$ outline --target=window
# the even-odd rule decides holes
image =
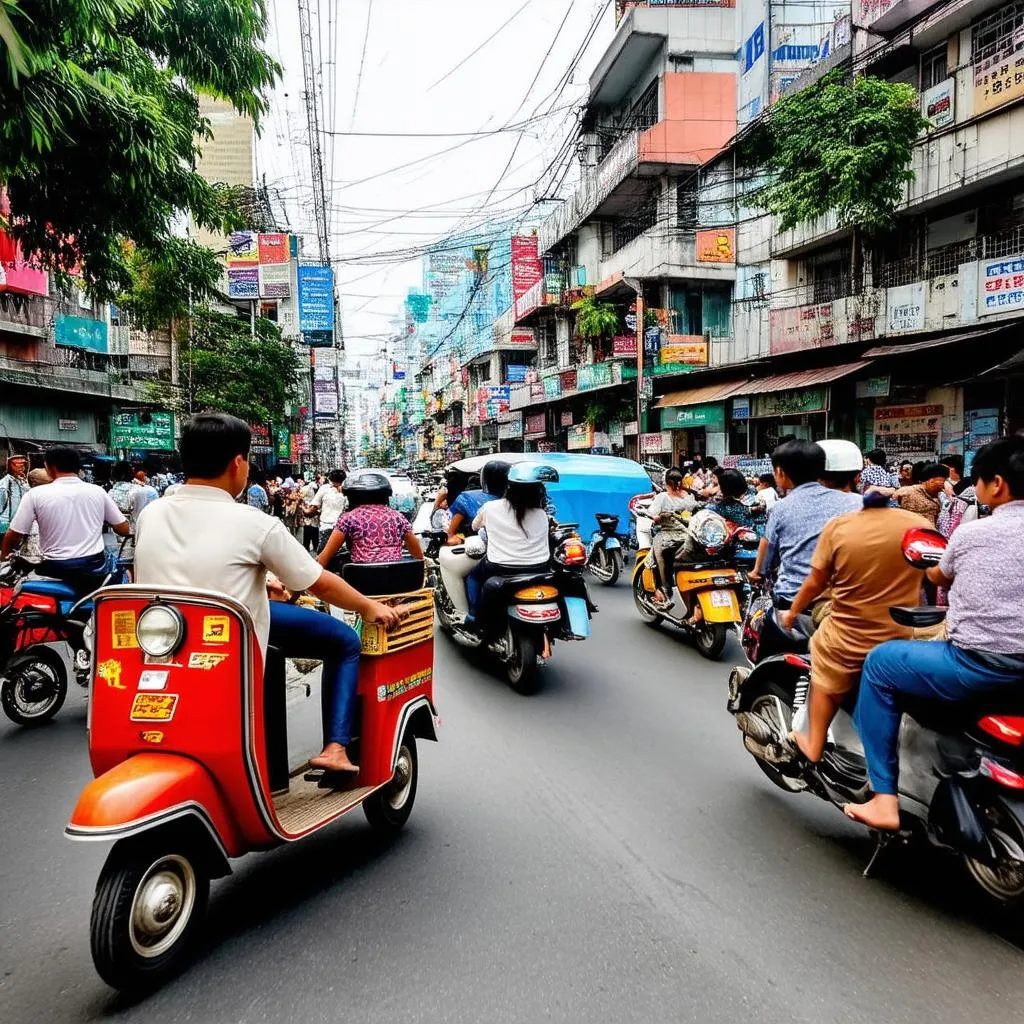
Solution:
[[[658,219],[658,196],[654,195],[644,202],[634,214],[615,223],[612,232],[612,251],[616,252],[645,232],[656,226]]]
[[[613,124],[598,128],[598,164],[604,160],[618,141],[625,136],[638,131],[645,131],[657,123],[659,119],[659,91],[660,79],[656,78],[625,114],[613,119]]]
[[[827,303],[851,293],[848,269],[848,260],[840,259],[835,259],[815,264],[812,269],[813,275],[813,303]]]
[[[946,79],[948,74],[947,63],[948,50],[947,44],[944,43],[921,55],[920,88],[922,92],[933,87]]]
[[[976,65],[999,54],[1008,49],[1012,51],[1019,47],[1015,44],[1015,35],[1024,29],[1024,3],[1019,0],[1015,3],[1006,3],[999,9],[978,21],[972,28],[972,63]]]
[[[542,363],[546,365],[551,365],[557,362],[558,355],[557,350],[557,337],[555,324],[552,318],[545,318],[538,328],[540,336],[539,345]]]
[[[681,182],[677,187],[677,226],[682,229],[691,229],[696,227],[698,223],[698,195],[695,178],[691,177]]]

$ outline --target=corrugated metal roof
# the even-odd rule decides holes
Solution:
[[[861,361],[821,369],[807,370],[723,383],[669,393],[657,400],[655,408],[664,408],[685,406],[715,402],[738,395],[756,395],[828,384],[868,367],[871,362]]]
[[[923,340],[911,341],[905,344],[874,347],[863,354],[862,358],[867,359],[887,356],[908,354],[951,344],[962,341],[984,338],[991,335],[1005,330],[1007,325],[1002,325],[997,327],[981,330],[970,331]]]

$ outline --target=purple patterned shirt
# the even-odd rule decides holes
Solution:
[[[352,555],[352,561],[356,563],[377,563],[402,561],[404,536],[410,531],[409,522],[404,515],[387,506],[377,505],[367,505],[358,507],[342,515],[337,522],[336,529],[344,534],[347,539]]]

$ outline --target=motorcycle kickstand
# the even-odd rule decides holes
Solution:
[[[875,846],[870,858],[862,873],[863,878],[868,879],[874,876],[875,868],[886,850],[895,845],[906,845],[906,836],[899,832],[882,831],[872,829],[870,833],[875,841]]]

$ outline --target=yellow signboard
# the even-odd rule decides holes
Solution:
[[[974,65],[974,114],[977,115],[996,108],[1024,96],[1024,29],[1019,28],[998,38],[995,43],[985,49]]]

